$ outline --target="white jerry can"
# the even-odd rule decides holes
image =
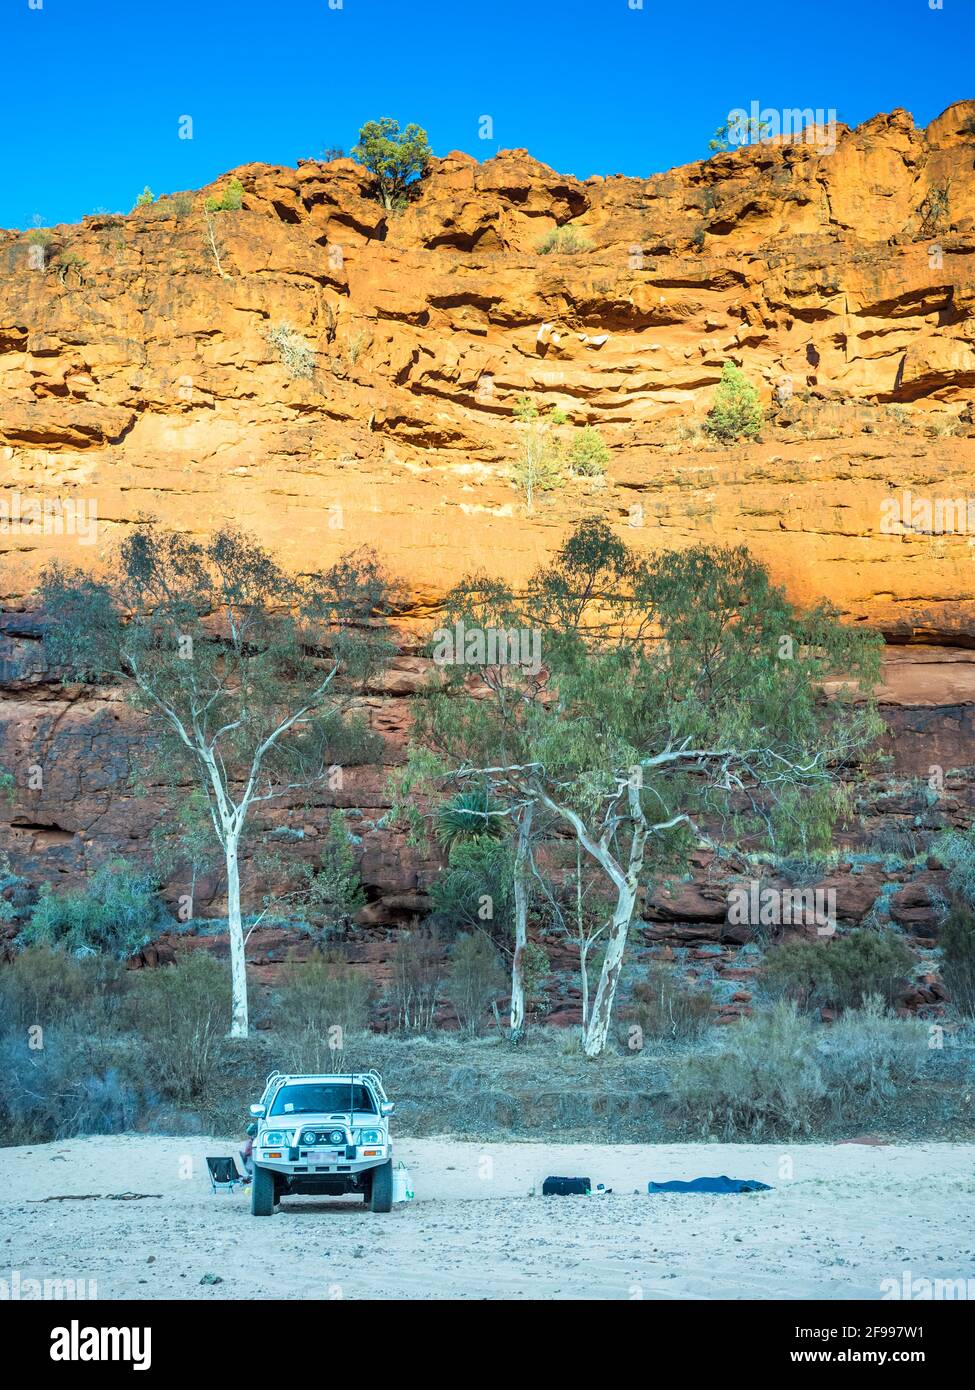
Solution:
[[[401,1203],[413,1200],[414,1196],[409,1171],[403,1163],[399,1163],[393,1170],[392,1197],[393,1203]]]

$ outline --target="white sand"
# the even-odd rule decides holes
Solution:
[[[883,1278],[975,1278],[975,1230],[970,1219],[975,1186],[975,1144],[925,1144],[874,1148],[858,1145],[617,1145],[480,1144],[443,1139],[401,1140],[396,1156],[409,1164],[417,1198],[387,1215],[372,1215],[359,1199],[286,1198],[274,1218],[253,1219],[246,1194],[212,1196],[203,1155],[235,1153],[239,1141],[124,1135],[0,1150],[0,1278],[96,1280],[98,1297],[485,1298],[881,1298]],[[646,1181],[719,1174],[763,1180],[775,1190],[750,1196],[646,1195]],[[614,1188],[612,1196],[544,1199],[528,1192],[546,1173],[589,1176]],[[162,1193],[162,1200],[40,1202],[47,1195],[127,1192]],[[208,1272],[224,1282],[200,1285]]]

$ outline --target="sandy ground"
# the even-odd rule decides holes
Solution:
[[[236,1152],[234,1140],[116,1136],[0,1150],[0,1278],[95,1280],[98,1298],[570,1298],[628,1299],[789,1298],[880,1299],[883,1279],[975,1277],[975,1229],[970,1219],[975,1186],[975,1144],[868,1147],[860,1145],[619,1145],[480,1144],[444,1139],[400,1140],[396,1156],[409,1164],[416,1199],[386,1215],[373,1215],[357,1199],[292,1198],[270,1219],[251,1218],[247,1194],[212,1195],[203,1156]],[[646,1195],[646,1181],[720,1174],[761,1179],[775,1190],[748,1196]],[[613,1188],[613,1195],[559,1199],[529,1195],[546,1173],[584,1174]],[[105,1200],[126,1191],[162,1195],[139,1201]],[[100,1200],[40,1201],[65,1194],[100,1194]]]

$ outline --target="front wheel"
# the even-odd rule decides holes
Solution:
[[[393,1170],[392,1161],[388,1159],[386,1163],[372,1170],[372,1174],[369,1201],[371,1211],[377,1213],[387,1213],[391,1211],[393,1190]]]
[[[274,1214],[276,1191],[275,1175],[273,1171],[254,1164],[251,1191],[251,1207],[252,1215],[259,1216],[270,1216]]]

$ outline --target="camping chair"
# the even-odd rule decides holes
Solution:
[[[248,1181],[239,1173],[234,1157],[214,1157],[208,1156],[206,1160],[213,1192],[228,1191],[232,1193],[237,1185]]]

